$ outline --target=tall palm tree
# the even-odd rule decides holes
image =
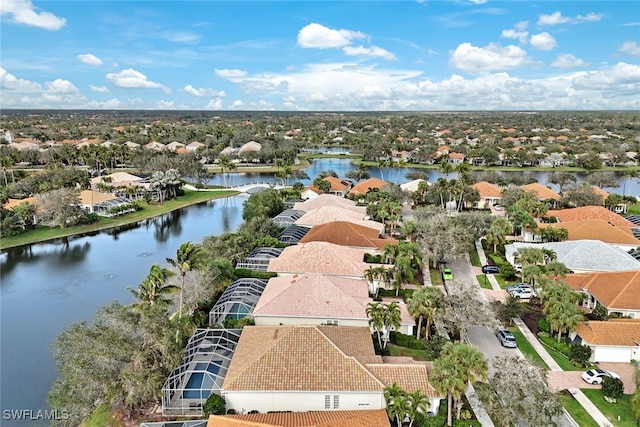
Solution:
[[[232,161],[228,156],[223,155],[219,159],[219,164],[223,178],[223,186],[227,187],[227,176],[224,170],[228,171],[232,170],[235,166]]]
[[[420,339],[423,320],[426,327],[425,338],[428,339],[430,334],[430,328],[433,321],[440,316],[444,314],[445,306],[444,295],[439,288],[428,286],[424,286],[413,293],[409,299],[407,305],[408,310],[411,315],[418,320],[417,334],[416,338]]]
[[[376,332],[379,348],[382,349],[383,347],[381,335],[382,331],[385,326],[385,315],[386,307],[379,302],[368,303],[366,310],[366,314],[368,318],[368,322],[371,328]]]
[[[185,277],[189,271],[200,268],[203,261],[204,252],[201,245],[193,243],[189,241],[184,243],[178,248],[175,259],[170,258],[166,258],[167,263],[179,271],[181,278],[180,298],[179,309],[179,318],[182,314],[183,296],[184,291]]]
[[[409,427],[412,427],[416,416],[419,413],[426,413],[430,406],[430,401],[428,395],[422,394],[420,390],[417,390],[412,393],[408,394],[407,397],[406,412],[410,420]]]
[[[400,307],[397,302],[393,301],[391,303],[384,305],[383,318],[385,334],[385,338],[383,342],[383,348],[385,348],[389,340],[389,335],[391,331],[396,330],[400,327],[401,323],[401,314]]]
[[[158,303],[169,303],[167,296],[176,292],[180,289],[173,285],[166,285],[167,279],[175,275],[170,269],[163,268],[158,265],[152,265],[149,274],[142,282],[137,289],[133,288],[129,288],[130,291],[139,302],[134,303],[135,308],[140,309],[146,306],[152,306]]]
[[[457,396],[463,393],[466,389],[467,384],[464,378],[461,374],[457,364],[450,358],[441,357],[435,360],[430,380],[437,393],[447,396],[447,426],[452,426],[452,404],[453,396]]]
[[[447,358],[457,365],[460,378],[464,380],[467,386],[479,379],[487,379],[488,366],[484,357],[480,351],[474,347],[467,344],[459,343],[454,344],[446,344],[442,351],[441,357]],[[455,397],[458,402],[458,406],[457,418],[460,418],[462,392]]]
[[[388,417],[392,420],[397,423],[398,427],[401,427],[404,418],[407,412],[408,401],[406,392],[395,382],[391,385],[384,388],[383,394],[387,408]]]

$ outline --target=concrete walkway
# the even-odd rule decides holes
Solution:
[[[481,265],[487,265],[488,263],[486,255],[481,244],[480,240],[476,240],[475,243],[476,250],[478,254]],[[485,274],[486,277],[491,285],[492,289],[498,291],[502,290],[499,284],[495,278],[493,274]]]
[[[473,412],[475,414],[476,418],[481,424],[482,427],[494,427],[494,424],[480,401],[477,396],[474,388],[472,384],[470,384],[465,394]]]

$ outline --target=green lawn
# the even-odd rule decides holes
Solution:
[[[160,205],[154,204],[150,205],[143,200],[140,204],[143,209],[122,216],[111,218],[101,217],[95,223],[64,228],[39,226],[34,230],[17,236],[0,239],[0,249],[4,249],[39,242],[79,234],[88,233],[136,222],[147,219],[184,207],[214,199],[226,197],[238,194],[234,191],[204,191],[200,192],[196,191],[185,190],[185,194],[176,199],[169,200]]]
[[[548,368],[547,364],[544,361],[534,348],[525,337],[523,333],[516,326],[508,328],[512,333],[516,339],[519,348],[522,353],[533,361],[542,365],[543,367]]]
[[[579,371],[586,369],[583,367],[579,367],[570,362],[567,357],[541,342],[550,355],[556,362],[564,371]]]
[[[431,280],[433,286],[442,286],[444,285],[442,279],[441,272],[437,269],[431,269],[430,267],[429,272]]]
[[[489,289],[493,289],[485,274],[479,274],[481,275],[476,275],[478,282],[482,288]]]
[[[561,393],[558,395],[562,404],[565,408],[580,427],[598,427],[598,425],[595,421],[589,414],[570,394]]]
[[[416,349],[412,349],[405,347],[401,347],[390,343],[386,345],[389,352],[389,355],[393,356],[397,356],[412,357],[416,360],[425,361],[432,360],[427,357],[427,351]]]
[[[610,404],[605,401],[601,389],[582,389],[583,392],[616,427],[637,427],[637,424],[631,412],[631,395],[624,395],[619,397],[616,404]]]
[[[472,251],[469,253],[470,259],[470,261],[472,265],[477,267],[481,267],[481,264],[479,256],[477,251],[474,246]]]
[[[109,408],[109,406],[103,404],[94,410],[93,413],[80,424],[80,427],[114,427],[121,426],[121,420],[112,418],[112,413]]]
[[[627,207],[627,214],[630,215],[640,215],[640,203],[636,203],[634,204],[629,204]]]

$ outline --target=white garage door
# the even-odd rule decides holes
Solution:
[[[594,361],[599,362],[621,362],[628,363],[631,359],[632,350],[629,348],[599,347],[596,347],[594,354]]]

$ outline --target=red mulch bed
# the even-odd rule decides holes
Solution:
[[[530,309],[523,305],[523,309],[520,317],[534,335],[538,335],[539,329],[538,323],[540,318],[544,317],[543,313],[536,311]]]

